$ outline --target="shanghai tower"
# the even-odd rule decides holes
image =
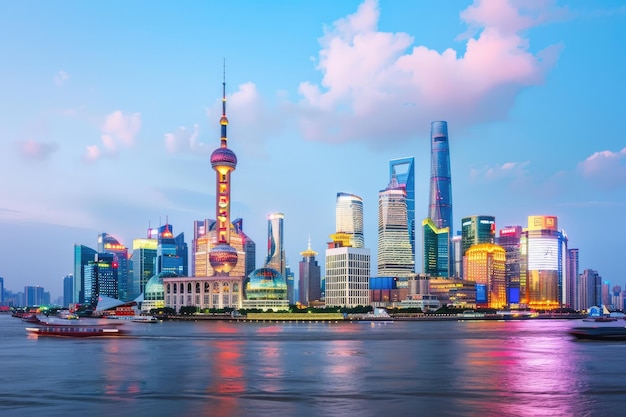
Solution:
[[[435,121],[431,123],[431,165],[430,188],[429,209],[428,216],[438,228],[443,228],[448,227],[450,232],[453,233],[452,212],[451,178],[447,121]]]

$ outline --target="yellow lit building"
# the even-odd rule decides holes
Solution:
[[[489,243],[484,243],[471,246],[466,252],[464,262],[464,271],[465,280],[476,282],[476,303],[477,307],[484,307],[500,309],[506,307],[506,275],[505,271],[506,263],[506,256],[505,249],[500,246]]]

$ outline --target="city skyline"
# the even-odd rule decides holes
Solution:
[[[0,132],[6,150],[0,158],[7,180],[0,187],[4,198],[0,208],[0,272],[6,288],[14,291],[40,284],[56,298],[62,293],[62,278],[73,271],[73,244],[95,248],[98,234],[108,232],[127,247],[165,216],[191,241],[194,220],[214,217],[215,194],[209,157],[219,133],[221,66],[226,58],[231,146],[241,162],[233,179],[232,218],[245,218],[247,235],[261,243],[267,234],[266,215],[277,211],[285,214],[284,240],[287,263],[293,270],[310,235],[313,250],[322,253],[334,228],[335,195],[342,191],[363,198],[365,248],[372,250],[372,271],[376,270],[378,192],[388,176],[389,160],[415,157],[415,218],[427,217],[429,174],[429,131],[432,120],[448,121],[455,233],[462,217],[478,214],[494,215],[498,230],[506,225],[525,225],[529,215],[555,215],[569,238],[569,247],[580,249],[580,271],[591,268],[613,283],[622,285],[626,280],[618,265],[626,173],[625,122],[620,114],[626,87],[620,78],[626,67],[619,40],[623,37],[626,8],[613,2],[546,2],[532,10],[519,10],[503,1],[482,2],[454,1],[436,5],[383,1],[310,2],[266,7],[245,0],[213,5],[126,5],[126,15],[119,15],[116,4],[39,4],[36,15],[25,4],[6,5],[0,23],[0,53],[8,59],[0,69],[0,87],[7,97],[0,105]],[[416,232],[416,270],[421,270],[422,235]],[[257,251],[257,266],[262,264],[264,251]],[[31,262],[33,252],[40,255],[42,262]]]

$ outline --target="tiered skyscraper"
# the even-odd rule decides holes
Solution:
[[[447,278],[451,275],[450,266],[454,261],[451,257],[450,237],[453,230],[452,213],[451,175],[450,166],[447,121],[436,121],[431,123],[431,171],[428,216],[422,223],[424,240],[423,261],[424,272],[434,277],[443,277]]]
[[[321,278],[320,267],[315,257],[318,253],[311,249],[311,243],[309,238],[308,248],[304,251],[300,253],[302,255],[302,259],[299,264],[299,302],[303,305],[309,306],[312,301],[317,301],[321,300]]]

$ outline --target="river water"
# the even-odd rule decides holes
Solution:
[[[579,320],[373,322],[263,323],[217,321],[142,323],[124,323],[126,336],[111,338],[58,338],[27,335],[23,321],[1,313],[0,320],[0,416],[219,416],[357,416],[361,417],[432,416],[626,416],[626,342],[577,341],[567,334],[567,329],[584,324]]]

